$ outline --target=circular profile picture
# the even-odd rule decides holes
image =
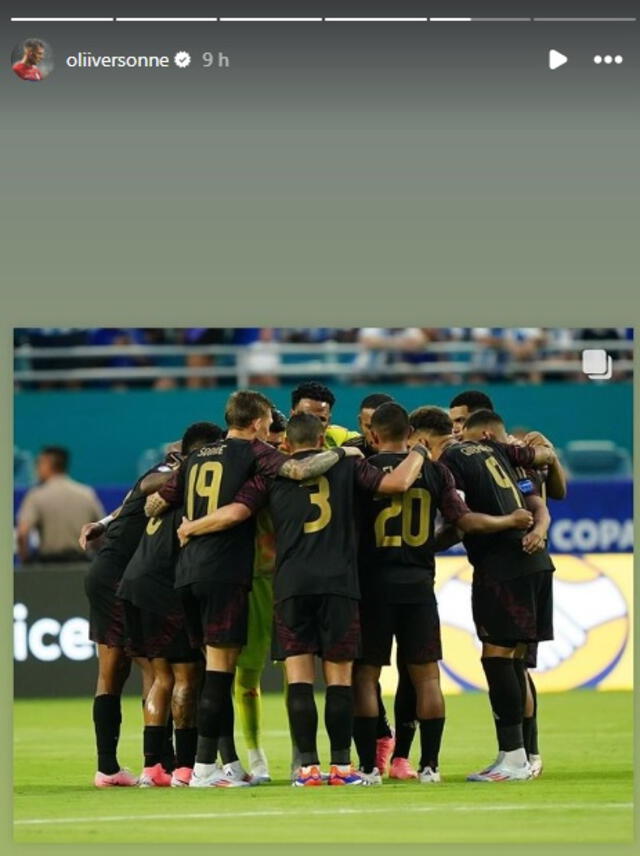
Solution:
[[[20,79],[31,82],[38,82],[47,78],[54,68],[53,51],[48,43],[38,38],[27,38],[15,46],[11,56],[12,70]]]

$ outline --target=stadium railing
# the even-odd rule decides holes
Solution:
[[[145,380],[203,378],[232,378],[239,388],[248,386],[255,375],[268,375],[283,379],[305,376],[332,377],[347,381],[373,375],[391,380],[409,375],[430,378],[445,375],[492,375],[507,378],[539,371],[546,376],[571,377],[582,373],[581,350],[597,347],[617,354],[614,365],[616,372],[629,373],[633,370],[633,342],[625,340],[576,340],[569,344],[546,344],[540,347],[537,358],[530,360],[510,359],[488,366],[484,358],[492,350],[471,341],[430,342],[423,350],[412,352],[410,360],[392,349],[370,350],[358,344],[344,344],[331,341],[317,344],[270,343],[254,346],[210,345],[204,346],[162,345],[75,346],[66,348],[36,347],[22,344],[14,349],[14,379],[16,383],[73,382],[111,382]],[[140,365],[95,366],[95,359],[115,359],[147,360],[185,359],[185,365],[152,364]],[[66,360],[65,368],[49,368],[27,367],[30,361],[44,358]],[[205,366],[187,366],[187,357],[196,355],[213,357],[213,364]],[[373,355],[393,355],[393,361],[367,360]],[[426,362],[413,362],[416,357],[428,357]],[[69,361],[77,362],[77,367],[67,367]],[[262,365],[261,358],[268,355],[268,360]]]

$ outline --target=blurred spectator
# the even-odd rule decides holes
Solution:
[[[104,516],[104,510],[97,496],[92,488],[75,481],[68,476],[69,452],[63,447],[49,446],[42,449],[37,459],[36,468],[39,484],[28,491],[18,512],[17,542],[18,554],[22,562],[33,561],[51,563],[75,561],[85,561],[88,557],[78,544],[78,537],[83,524],[97,520]],[[32,552],[29,535],[35,531],[38,537],[38,547]]]
[[[188,328],[185,332],[185,343],[198,346],[227,344],[227,330],[223,328]],[[199,369],[215,366],[215,359],[213,355],[194,353],[186,355],[186,366]],[[188,377],[186,381],[186,387],[190,389],[208,388],[216,385],[216,379],[212,373],[205,375],[199,375]]]
[[[474,373],[470,380],[474,382],[480,382],[485,378],[490,381],[497,381],[521,379],[533,383],[541,383],[541,372],[526,365],[538,358],[546,337],[542,328],[472,328],[472,340],[482,346],[474,353],[472,361]]]
[[[244,357],[249,378],[249,386],[275,387],[279,385],[279,379],[277,373],[280,363],[280,358],[276,348],[276,334],[274,328],[247,328],[236,331],[236,343],[245,345]]]

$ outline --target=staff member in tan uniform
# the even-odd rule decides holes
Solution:
[[[36,463],[39,484],[27,492],[18,513],[17,548],[22,563],[33,561],[51,563],[87,560],[87,555],[78,547],[78,533],[84,524],[98,520],[104,516],[104,510],[94,490],[90,487],[75,481],[68,476],[69,454],[65,448],[49,445],[41,450]],[[35,529],[39,534],[39,545],[36,552],[32,553],[29,543],[30,532]]]

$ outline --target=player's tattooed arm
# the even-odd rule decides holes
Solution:
[[[193,520],[183,517],[182,522],[177,532],[181,546],[183,546],[193,537],[225,530],[237,525],[251,517],[252,513],[251,509],[239,502],[234,502],[222,507],[207,515]]]
[[[528,495],[525,499],[528,508],[533,514],[534,524],[532,529],[524,535],[522,542],[523,550],[530,554],[538,551],[544,549],[551,518],[546,504],[541,497],[534,495]]]
[[[547,495],[552,499],[561,500],[565,498],[567,494],[567,481],[564,469],[556,456],[554,462],[550,464],[546,482]],[[549,448],[553,449],[552,443],[540,432],[534,431],[528,433],[524,438],[525,444],[533,448],[545,446]]]
[[[343,457],[363,457],[361,451],[355,447],[339,448],[327,450],[318,454],[314,454],[300,459],[290,458],[283,462],[278,471],[278,475],[298,481],[315,478],[325,473]]]

